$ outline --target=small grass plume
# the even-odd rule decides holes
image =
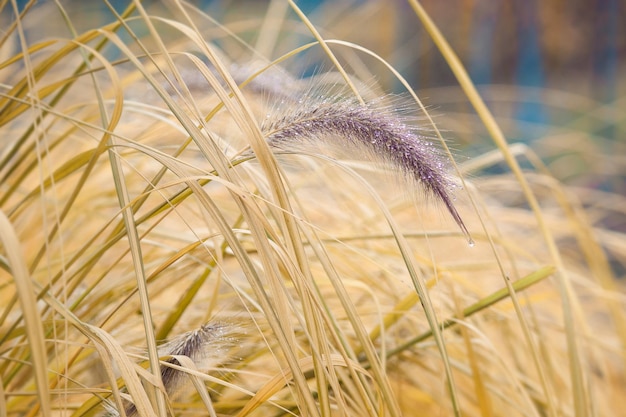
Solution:
[[[159,356],[164,358],[165,362],[161,368],[161,380],[166,393],[171,398],[186,387],[185,381],[186,377],[185,368],[190,368],[197,371],[202,370],[206,372],[217,363],[223,363],[228,356],[228,351],[235,345],[241,343],[242,333],[235,324],[217,323],[207,323],[195,330],[177,336],[173,339],[159,346]],[[138,415],[135,404],[130,403],[123,412],[128,416]],[[104,407],[111,409],[107,416],[119,416],[120,412],[116,410],[115,403]],[[170,365],[182,367],[184,369],[176,369]],[[211,408],[209,399],[207,407]],[[194,378],[193,374],[188,376]]]
[[[570,186],[554,177],[539,148],[508,143],[441,33],[418,2],[411,1],[411,22],[421,22],[468,93],[462,100],[475,105],[479,114],[431,115],[399,71],[379,54],[387,44],[382,36],[368,48],[332,37],[293,1],[249,2],[249,14],[231,14],[174,1],[161,4],[128,3],[122,11],[103,1],[106,12],[89,19],[60,1],[19,9],[15,1],[2,6],[7,29],[0,39],[0,354],[0,416],[206,415],[215,416],[380,416],[445,415],[577,416],[618,414],[626,378],[626,332],[622,276],[626,258],[622,232],[604,226],[598,219],[615,219],[621,196]],[[342,20],[338,32],[398,16],[399,11],[383,2],[369,2],[349,12],[327,4],[324,21]],[[455,131],[496,132],[494,142],[468,160],[456,149],[457,165],[439,131],[439,123],[455,136]],[[310,76],[305,64],[329,70]],[[398,84],[406,91],[391,93]]]

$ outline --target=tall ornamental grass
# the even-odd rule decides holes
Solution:
[[[337,16],[361,31],[368,14],[396,7],[422,28],[458,82],[467,114],[440,114],[433,104],[447,92],[431,89],[432,98],[423,98],[379,50],[333,37],[332,31],[313,23],[294,1],[251,2],[247,11],[220,22],[207,10],[179,0],[156,3],[131,2],[117,10],[105,0],[106,15],[76,13],[64,2],[28,3],[20,9],[15,1],[1,2],[3,17],[0,54],[0,417],[11,416],[551,416],[624,416],[626,330],[623,273],[626,257],[623,233],[598,221],[626,206],[623,196],[565,184],[545,163],[541,152],[555,152],[554,136],[539,139],[536,146],[511,144],[468,76],[464,66],[419,1],[411,0],[405,5],[368,2],[350,11],[335,4]],[[484,131],[493,140],[470,158],[454,145],[455,128],[465,137]],[[583,138],[570,149],[624,165]],[[581,135],[563,128],[561,135]]]

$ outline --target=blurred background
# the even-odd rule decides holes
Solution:
[[[604,227],[626,231],[626,213],[622,199],[626,194],[626,3],[622,0],[514,0],[505,2],[493,0],[422,0],[422,5],[457,53],[510,142],[528,145],[548,166],[554,176],[569,186],[611,194],[620,198],[609,203],[609,214],[598,220]],[[432,111],[462,161],[493,149],[493,145],[448,67],[407,2],[400,0],[352,0],[330,1],[298,0],[297,4],[326,38],[350,41],[374,51],[400,71]],[[272,59],[312,40],[311,36],[285,1],[204,0],[191,3]],[[60,1],[70,13],[82,17],[71,21],[85,24],[83,30],[115,20],[105,1]],[[314,72],[326,58],[319,48],[314,48],[285,63],[296,75]],[[386,91],[401,91],[400,85],[381,64],[363,54],[357,57]],[[44,14],[38,37],[69,35],[62,18]],[[222,34],[215,42],[235,60],[249,59],[251,53]],[[146,1],[144,5],[157,13],[168,15],[168,2]],[[332,49],[358,72],[351,57],[355,52],[335,45]],[[606,201],[592,193],[580,193],[584,205]],[[28,2],[18,1],[20,7],[39,8],[45,2]],[[128,1],[114,0],[111,5],[122,12]],[[12,4],[4,2],[3,14],[12,14]],[[263,50],[269,36],[274,36],[273,48]],[[496,164],[488,169],[497,173],[507,169]],[[213,32],[208,28],[207,36],[220,32],[217,23]]]
[[[625,195],[626,151],[626,2],[615,0],[585,0],[563,1],[518,0],[503,2],[492,0],[424,0],[420,2],[456,52],[510,141],[527,143],[550,165],[558,178],[571,184],[599,189]],[[382,2],[361,1],[359,7],[347,8],[343,18],[338,13],[333,20],[331,7],[307,2],[313,22],[332,31],[332,36],[352,41],[375,51],[390,62],[408,79],[424,101],[445,119],[441,124],[457,145],[470,154],[481,153],[492,144],[487,140],[452,73],[407,3],[402,1]],[[361,24],[344,24],[347,15]]]

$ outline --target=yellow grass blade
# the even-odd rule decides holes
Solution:
[[[247,416],[273,396],[283,389],[286,386],[293,381],[292,369],[285,369],[278,374],[272,377],[254,396],[243,408],[237,415],[237,417],[243,417]],[[311,371],[314,367],[314,361],[309,357],[303,358],[298,362],[300,367],[304,372]],[[326,366],[347,366],[343,358],[333,354],[328,360]],[[356,363],[351,365],[360,372],[367,376],[367,372]]]
[[[4,213],[0,211],[0,240],[6,254],[8,263],[21,307],[32,363],[33,376],[37,387],[38,407],[42,416],[52,416],[52,411],[48,386],[47,361],[44,333],[41,318],[39,314],[31,275],[29,274],[22,252],[22,247],[13,227]]]
[[[463,308],[462,317],[467,318],[509,297],[510,293],[508,288],[502,288],[496,292],[480,300],[474,304],[464,309]],[[515,291],[520,292],[529,287],[554,274],[556,270],[553,266],[547,266],[516,281],[512,284]],[[432,337],[432,329],[426,332],[413,338],[394,349],[388,352],[388,356],[394,355],[414,345]],[[446,329],[457,324],[460,317],[455,317],[442,321],[441,328]]]
[[[582,361],[576,327],[578,322],[574,314],[572,304],[573,293],[560,253],[557,248],[554,239],[547,226],[539,204],[527,181],[517,161],[511,153],[503,133],[478,93],[460,61],[431,19],[417,0],[409,0],[410,4],[444,57],[491,136],[495,143],[503,154],[508,165],[511,169],[522,189],[525,197],[535,216],[558,272],[555,276],[559,284],[562,304],[564,313],[564,319],[568,349],[573,402],[575,406],[576,415],[580,417],[587,415],[589,408],[589,398],[581,365]],[[553,396],[546,392],[546,396],[550,402]],[[555,415],[556,411],[552,405],[550,414]]]

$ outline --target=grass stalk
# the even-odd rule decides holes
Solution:
[[[510,168],[523,191],[524,195],[534,214],[554,262],[559,272],[555,275],[560,286],[562,304],[565,315],[564,319],[568,349],[572,390],[572,397],[577,416],[581,417],[588,414],[589,410],[588,397],[584,376],[580,365],[582,360],[580,352],[575,320],[570,303],[572,297],[572,293],[561,257],[544,219],[540,206],[525,177],[517,161],[510,151],[503,133],[479,94],[460,61],[438,29],[417,0],[408,0],[415,12],[444,57],[480,118],[489,132],[496,145],[503,154],[506,162]],[[550,403],[553,397],[550,393],[546,392],[546,397]],[[550,408],[552,416],[557,414],[553,404]]]

